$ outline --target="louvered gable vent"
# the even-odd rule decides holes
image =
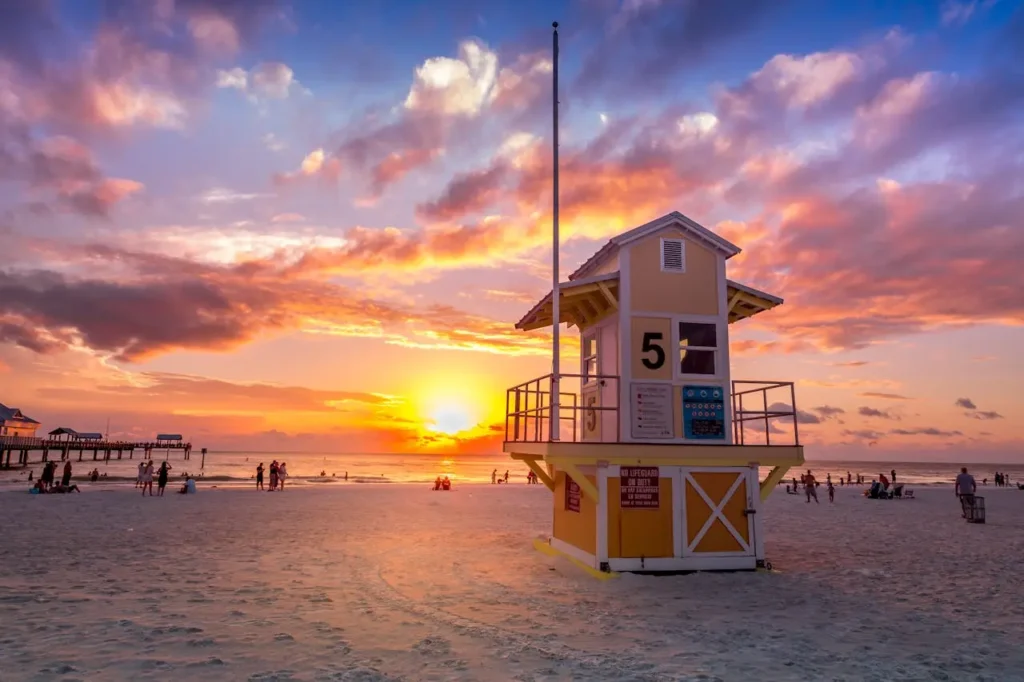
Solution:
[[[668,272],[685,272],[685,242],[681,239],[661,239],[661,270]]]

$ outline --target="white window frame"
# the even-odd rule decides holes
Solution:
[[[592,385],[598,382],[597,378],[601,373],[600,359],[601,355],[601,335],[599,327],[586,331],[581,335],[580,356],[580,373],[582,378],[581,385],[586,386]],[[593,339],[593,355],[586,355],[587,339]],[[587,362],[592,359],[594,361],[595,369],[594,374],[590,375],[587,370]]]
[[[699,316],[674,316],[672,323],[672,333],[674,353],[674,375],[676,379],[689,380],[721,380],[724,375],[722,367],[724,356],[721,342],[726,338],[721,319],[717,317]],[[700,351],[713,351],[715,371],[713,374],[704,374],[682,373],[680,352],[683,348],[681,341],[680,323],[710,324],[715,326],[717,347],[697,346],[687,346],[685,348]]]
[[[676,238],[672,237],[663,237],[660,239],[659,264],[661,272],[676,274],[686,274],[686,240],[681,237]],[[679,242],[681,249],[681,262],[682,268],[679,270],[665,269],[665,246],[666,242]]]

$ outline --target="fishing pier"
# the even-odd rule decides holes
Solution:
[[[12,436],[0,436],[0,467],[9,469],[13,466],[25,467],[32,463],[71,459],[75,452],[79,462],[85,460],[88,453],[92,454],[91,461],[108,461],[114,458],[121,460],[126,453],[131,460],[135,451],[140,451],[144,458],[151,458],[154,451],[181,452],[183,460],[190,460],[192,444],[184,441],[179,434],[162,434],[150,441],[111,441],[98,434],[80,434],[69,429],[61,428],[51,432],[47,438]],[[37,453],[41,459],[33,459]]]

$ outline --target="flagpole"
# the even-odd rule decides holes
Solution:
[[[552,297],[553,332],[552,343],[552,373],[550,403],[551,407],[551,415],[549,421],[549,441],[560,441],[560,359],[559,355],[560,307],[559,276],[559,252],[560,248],[559,229],[559,152],[558,75],[559,48],[558,39],[558,23],[553,21],[553,197],[552,231],[553,235],[552,276],[553,280]]]

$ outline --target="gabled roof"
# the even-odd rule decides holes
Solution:
[[[73,436],[78,436],[78,432],[73,429],[66,427],[59,427],[51,431],[47,434],[51,436],[68,435]]]
[[[616,254],[621,247],[667,228],[676,227],[729,258],[741,252],[740,248],[677,211],[674,211],[664,216],[614,237],[569,276],[570,281],[586,276]]]
[[[560,321],[580,327],[592,325],[618,308],[619,273],[615,272],[559,284]],[[553,309],[552,292],[548,292],[516,325],[516,329],[525,330],[538,329],[552,325]]]
[[[19,421],[32,424],[39,424],[39,422],[26,416],[17,408],[10,408],[0,403],[0,420],[9,421]]]

